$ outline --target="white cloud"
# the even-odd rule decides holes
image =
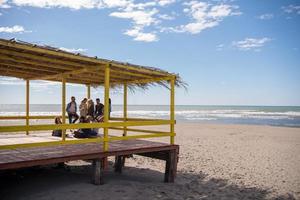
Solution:
[[[41,91],[46,90],[50,88],[49,86],[57,86],[60,84],[56,82],[44,81],[30,81],[30,86],[33,90],[37,91]],[[25,86],[25,81],[21,79],[17,78],[11,77],[0,76],[0,85],[6,85]]]
[[[114,17],[125,19],[129,20],[133,26],[123,33],[132,37],[137,41],[145,41],[147,42],[159,40],[154,30],[157,29],[157,24],[161,23],[164,20],[170,20],[173,18],[166,14],[160,16],[158,7],[166,6],[176,2],[176,0],[154,0],[148,1],[138,2],[134,0],[10,0],[8,5],[25,6],[29,6],[43,8],[68,8],[76,10],[81,9],[95,9],[93,8],[101,9],[106,8],[113,9],[109,16]],[[152,31],[145,31],[146,28]]]
[[[45,8],[64,7],[74,9],[79,9],[86,8],[84,9],[101,8],[119,8],[117,7],[126,8],[131,7],[136,8],[140,8],[157,5],[162,6],[168,5],[173,3],[177,1],[175,0],[159,0],[151,1],[143,3],[134,3],[134,0],[11,0],[11,4],[12,3],[18,6],[29,6],[36,7]],[[2,1],[3,6],[4,5],[6,1]]]
[[[180,1],[174,0],[159,0],[141,1],[137,2],[137,0],[12,0],[8,1],[4,1],[7,5],[28,6],[46,8],[68,8],[76,10],[81,9],[102,9],[106,8],[111,10],[109,16],[128,20],[131,24],[131,27],[126,30],[123,34],[130,36],[136,41],[141,41],[152,42],[158,40],[157,29],[161,32],[175,32],[180,33],[187,32],[192,34],[196,34],[206,29],[218,26],[223,19],[229,16],[240,15],[241,13],[238,8],[238,6],[230,5],[231,1],[219,1],[220,3],[216,3],[217,1],[213,1],[209,3],[195,0],[183,3],[184,8],[183,11],[191,20],[189,23],[172,27],[165,27],[163,22],[167,20],[173,20],[177,14],[173,12],[161,14],[160,9],[165,6],[167,6]]]
[[[158,41],[158,39],[155,33],[145,33],[143,32],[143,28],[137,27],[132,28],[134,29],[127,30],[124,34],[135,38],[134,39],[135,41],[139,41],[150,42]]]
[[[24,27],[17,25],[15,25],[11,27],[0,27],[0,33],[24,33],[25,31]]]
[[[88,49],[77,48],[79,49],[71,48],[71,49],[63,47],[61,47],[58,49],[65,51],[73,53],[77,53],[86,52],[87,50]]]
[[[216,50],[218,51],[222,51],[224,47],[224,44],[220,44],[216,46]]]
[[[161,19],[166,20],[171,20],[176,19],[174,18],[176,17],[165,14],[160,14],[157,16]]]
[[[61,83],[53,81],[31,80],[33,81],[30,81],[30,88],[37,92],[42,91],[40,92],[44,92],[46,89],[48,92],[52,89],[56,87],[60,87]],[[22,79],[17,78],[13,77],[0,76],[0,85],[8,85],[21,86],[25,86],[25,81]],[[81,86],[77,84],[67,83],[68,86],[76,87],[80,86],[79,87]]]
[[[241,15],[241,13],[238,9],[238,6],[226,4],[213,5],[209,3],[197,1],[189,1],[191,2],[186,2],[182,4],[187,7],[183,9],[183,12],[187,13],[187,15],[191,17],[192,21],[192,22],[188,23],[188,24],[175,27],[172,27],[163,29],[163,31],[176,32],[188,32],[192,34],[196,34],[206,29],[214,27],[219,25],[220,22],[225,18],[231,16],[237,15]]]
[[[116,12],[111,13],[110,16],[115,17],[127,19],[131,20],[133,24],[133,28],[130,29],[124,32],[126,33],[123,34],[133,37],[135,41],[153,42],[158,40],[157,36],[154,32],[146,33],[144,32],[144,28],[158,24],[161,21],[154,17],[159,11],[155,8],[151,9],[135,10],[131,10],[132,6],[129,10],[127,7],[124,11]]]
[[[54,7],[63,8],[63,7],[67,8],[76,9],[74,10],[83,9],[104,8],[112,8],[131,9],[135,8],[142,9],[146,7],[158,5],[155,1],[151,1],[143,3],[133,3],[136,1],[132,0],[11,0],[11,3],[16,5],[19,6],[28,6],[44,8],[56,8]],[[158,3],[160,2],[159,0]]]
[[[120,18],[131,19],[134,23],[134,24],[142,26],[149,26],[152,24],[158,23],[158,20],[152,16],[159,12],[158,11],[158,10],[154,8],[155,9],[149,10],[138,10],[132,11],[114,12],[109,15],[111,16]]]
[[[99,8],[103,6],[103,1],[101,0],[12,0],[11,3],[16,5],[19,6],[28,6],[44,8],[50,8],[57,7],[61,8],[64,7],[73,9],[77,10],[78,9],[84,8],[86,9]]]
[[[299,14],[300,14],[300,5],[290,5],[286,6],[283,6],[282,9],[283,11],[289,14],[294,14],[292,13]]]
[[[261,15],[257,17],[260,19],[263,20],[269,20],[275,17],[273,16],[275,15],[268,13],[264,14]]]
[[[25,82],[21,79],[14,78],[2,76],[0,76],[0,84],[3,85],[23,85],[24,83]]]
[[[0,13],[0,17],[1,16],[4,14]]]
[[[0,0],[0,8],[5,9],[7,9],[11,7],[11,6],[7,4],[7,0]]]
[[[176,0],[157,0],[158,4],[161,6],[165,6],[176,2]]]
[[[245,50],[243,51],[251,50],[260,51],[260,48],[264,46],[266,43],[271,41],[271,39],[266,37],[262,38],[247,38],[243,40],[239,41],[234,41],[232,44],[232,45],[240,50]]]

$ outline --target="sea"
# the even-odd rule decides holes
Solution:
[[[175,108],[175,116],[178,123],[182,122],[201,123],[210,123],[233,124],[246,124],[279,126],[296,127],[300,127],[300,106],[215,106],[193,105],[177,105]],[[169,106],[165,105],[128,105],[128,117],[147,118],[152,118],[169,119]],[[61,106],[57,104],[32,104],[30,107],[30,115],[61,115]],[[0,104],[0,116],[4,116],[25,115],[25,104]],[[111,115],[114,117],[121,117],[123,114],[123,105],[112,105],[112,111]]]

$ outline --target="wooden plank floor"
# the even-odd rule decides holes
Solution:
[[[10,150],[0,150],[0,170],[9,169],[14,169],[19,168],[39,165],[56,163],[68,161],[72,160],[91,159],[101,158],[111,156],[115,156],[133,154],[138,154],[150,152],[157,152],[174,150],[178,149],[178,145],[172,145],[164,143],[155,142],[143,140],[129,140],[125,141],[114,141],[109,143],[109,152],[103,152],[103,147],[101,143],[76,144],[44,147],[22,148]]]
[[[31,133],[30,135],[22,134],[0,134],[0,145],[7,145],[18,144],[29,143],[42,142],[59,141],[62,139],[59,137],[55,137],[51,136],[51,133],[47,132],[42,132],[40,133]],[[77,139],[75,138],[69,137],[66,139],[70,140]],[[69,135],[71,135],[70,132]]]

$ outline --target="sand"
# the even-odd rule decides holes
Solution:
[[[180,145],[180,154],[176,183],[163,183],[164,162],[152,159],[136,156],[128,160],[122,174],[117,174],[112,171],[113,162],[110,162],[109,170],[105,172],[105,184],[100,186],[90,185],[90,178],[91,168],[89,163],[83,161],[69,162],[67,169],[55,169],[51,166],[10,172],[0,174],[0,199],[70,199],[74,200],[81,199],[209,199],[300,199],[300,128],[275,127],[267,126],[241,125],[228,125],[185,123],[178,123],[176,127],[177,136],[176,143]],[[168,142],[168,138],[158,140]]]

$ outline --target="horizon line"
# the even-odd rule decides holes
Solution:
[[[237,106],[245,106],[251,107],[249,106],[260,107],[300,107],[300,105],[239,105],[227,104],[229,105],[223,104],[178,104],[174,106]],[[127,106],[170,106],[170,104],[127,104]],[[60,104],[56,104],[38,103],[33,103],[28,105],[62,105]],[[4,103],[0,103],[0,105],[26,105],[25,103],[21,104],[16,104]],[[123,106],[123,104],[113,104],[111,105]]]

